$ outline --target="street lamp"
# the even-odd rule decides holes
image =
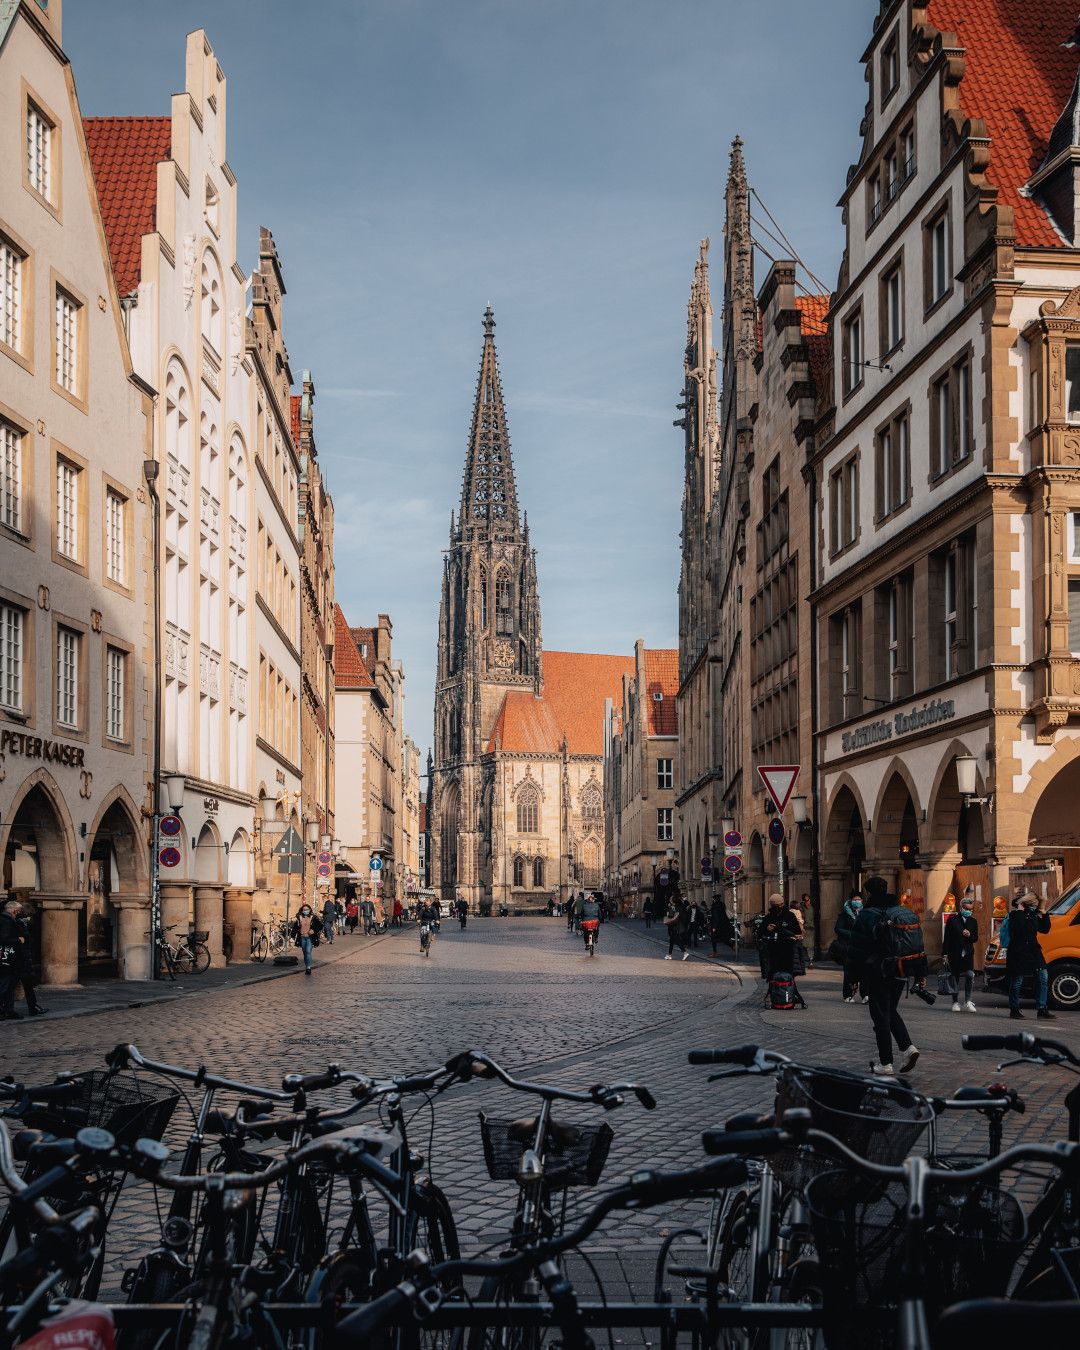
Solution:
[[[791,804],[793,816],[793,820],[796,826],[802,826],[808,823],[807,808],[807,801],[805,795],[800,795],[791,797]]]
[[[319,825],[318,821],[309,821],[305,827],[305,842],[314,849],[319,841]]]
[[[955,762],[958,790],[965,806],[974,805],[988,805],[993,809],[994,793],[983,796],[977,796],[977,759],[970,755],[956,756]]]
[[[164,783],[166,791],[166,798],[171,812],[179,813],[182,809],[186,780],[186,774],[173,772],[164,775]]]

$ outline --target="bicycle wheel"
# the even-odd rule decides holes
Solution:
[[[158,949],[158,971],[159,977],[166,977],[175,982],[176,968],[171,953],[166,945],[162,944]]]
[[[716,1273],[718,1293],[723,1302],[756,1302],[764,1300],[764,1291],[761,1287],[756,1230],[756,1192],[741,1192],[735,1196],[722,1217],[720,1232],[716,1241]],[[767,1331],[734,1327],[721,1328],[716,1339],[709,1344],[727,1350],[764,1350],[769,1344]]]
[[[193,969],[196,974],[204,972],[211,966],[211,957],[209,949],[206,944],[199,942],[191,945],[191,949],[193,960]]]
[[[177,973],[184,975],[190,974],[194,968],[194,956],[186,942],[180,941],[175,949],[170,949],[170,955],[172,963]]]
[[[467,1350],[541,1350],[562,1338],[557,1328],[522,1327],[471,1328],[466,1342]],[[481,1284],[476,1301],[483,1303],[504,1303],[539,1302],[538,1296],[516,1279],[508,1281],[489,1276]]]
[[[269,943],[265,933],[253,939],[251,955],[253,960],[260,963],[264,963],[268,955]]]

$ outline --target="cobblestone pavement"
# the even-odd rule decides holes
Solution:
[[[639,1166],[680,1167],[701,1159],[700,1132],[738,1110],[769,1108],[772,1081],[754,1077],[709,1084],[708,1070],[688,1067],[685,1052],[692,1047],[761,1042],[801,1060],[864,1070],[874,1049],[865,1007],[843,1004],[834,968],[812,969],[800,983],[809,1005],[805,1013],[764,1010],[756,970],[706,958],[704,947],[688,961],[665,962],[663,935],[634,923],[602,927],[599,956],[591,961],[560,919],[472,920],[464,933],[445,922],[430,958],[421,958],[415,928],[371,939],[345,938],[353,952],[314,972],[208,992],[181,1001],[39,1023],[9,1024],[0,1047],[0,1070],[37,1082],[60,1070],[93,1067],[117,1041],[133,1040],[150,1057],[191,1065],[197,1063],[255,1082],[273,1083],[289,1070],[314,1070],[333,1060],[375,1075],[430,1068],[464,1048],[483,1047],[513,1071],[570,1087],[631,1079],[649,1085],[659,1105],[648,1113],[633,1099],[606,1118],[616,1132],[604,1180],[611,1184]],[[488,1179],[476,1112],[514,1118],[531,1113],[529,1101],[496,1084],[478,1083],[452,1090],[439,1102],[434,1121],[423,1107],[413,1124],[412,1143],[429,1155],[432,1174],[451,1197],[465,1249],[499,1244],[512,1212],[515,1185]],[[964,1082],[988,1082],[1003,1076],[1028,1097],[1029,1111],[1006,1137],[1049,1138],[1060,1130],[1065,1074],[1025,1067],[997,1074],[997,1055],[964,1055],[958,1041],[963,1030],[1013,1030],[1002,998],[982,995],[977,1015],[952,1015],[946,998],[931,1009],[912,999],[902,1009],[923,1056],[912,1076],[914,1086],[941,1095]],[[593,1242],[612,1297],[621,1297],[625,1280],[651,1282],[651,1256],[670,1227],[704,1223],[708,1205],[694,1202],[612,1218]],[[110,1240],[110,1281],[115,1281],[133,1251],[152,1243],[158,1228],[144,1191],[133,1187],[124,1196]],[[980,1146],[986,1127],[969,1117],[946,1128],[956,1148]],[[1080,1046],[1080,1019],[1062,1015],[1055,1024],[1025,1024]],[[181,1146],[191,1120],[180,1107],[166,1141]],[[596,1118],[590,1111],[572,1107],[558,1114],[575,1119]],[[572,1191],[571,1208],[587,1202],[587,1192]]]

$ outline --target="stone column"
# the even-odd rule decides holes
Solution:
[[[925,877],[925,912],[923,918],[923,935],[927,955],[933,959],[941,955],[943,926],[942,913],[945,898],[951,887],[956,866],[961,860],[958,851],[953,850],[939,856],[921,855],[918,860],[923,869]]]
[[[233,926],[231,964],[250,962],[250,941],[252,925],[253,901],[253,893],[251,888],[227,888],[224,893],[223,914],[224,922]]]
[[[78,987],[78,913],[83,901],[82,897],[69,897],[43,896],[41,900],[41,981],[43,986],[60,987]]]
[[[159,887],[161,914],[161,923],[163,930],[173,923],[177,925],[175,932],[182,936],[186,934],[190,915],[190,887],[185,884],[170,882],[162,882]]]
[[[220,885],[196,885],[194,889],[194,929],[208,933],[207,943],[210,953],[212,966],[220,966],[225,963],[222,949],[223,889]]]
[[[152,978],[150,959],[150,900],[148,896],[121,895],[111,897],[111,902],[118,913],[118,956],[119,978],[131,981],[144,981]]]
[[[836,921],[848,897],[845,893],[845,880],[848,874],[845,869],[836,867],[820,867],[819,872],[819,901],[821,930],[818,936],[818,941],[823,951],[827,951],[834,937]]]

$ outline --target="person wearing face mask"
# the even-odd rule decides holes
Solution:
[[[303,955],[306,976],[312,976],[313,950],[318,943],[322,932],[322,923],[309,904],[304,903],[291,926],[290,934],[296,946],[300,948]]]
[[[954,988],[953,1012],[975,1012],[976,1008],[972,998],[974,979],[974,957],[979,935],[978,925],[973,913],[973,896],[970,887],[961,898],[958,912],[951,915],[946,923],[943,936],[943,953],[947,962]]]
[[[837,919],[835,927],[835,939],[828,954],[843,967],[843,983],[842,998],[847,1003],[854,1003],[861,993],[860,977],[861,971],[861,962],[853,956],[851,942],[856,922],[863,908],[863,897],[856,890],[849,898]],[[866,995],[862,993],[862,1002],[868,1002]]]
[[[1054,1021],[1054,1015],[1048,1009],[1048,979],[1045,959],[1038,939],[1040,934],[1049,933],[1051,926],[1050,919],[1034,893],[1028,889],[1017,896],[1016,907],[1008,917],[1009,937],[1006,959],[1006,970],[1009,989],[1010,1018],[1021,1020],[1024,1016],[1020,1009],[1021,990],[1025,979],[1031,979],[1034,985],[1038,1019]]]

